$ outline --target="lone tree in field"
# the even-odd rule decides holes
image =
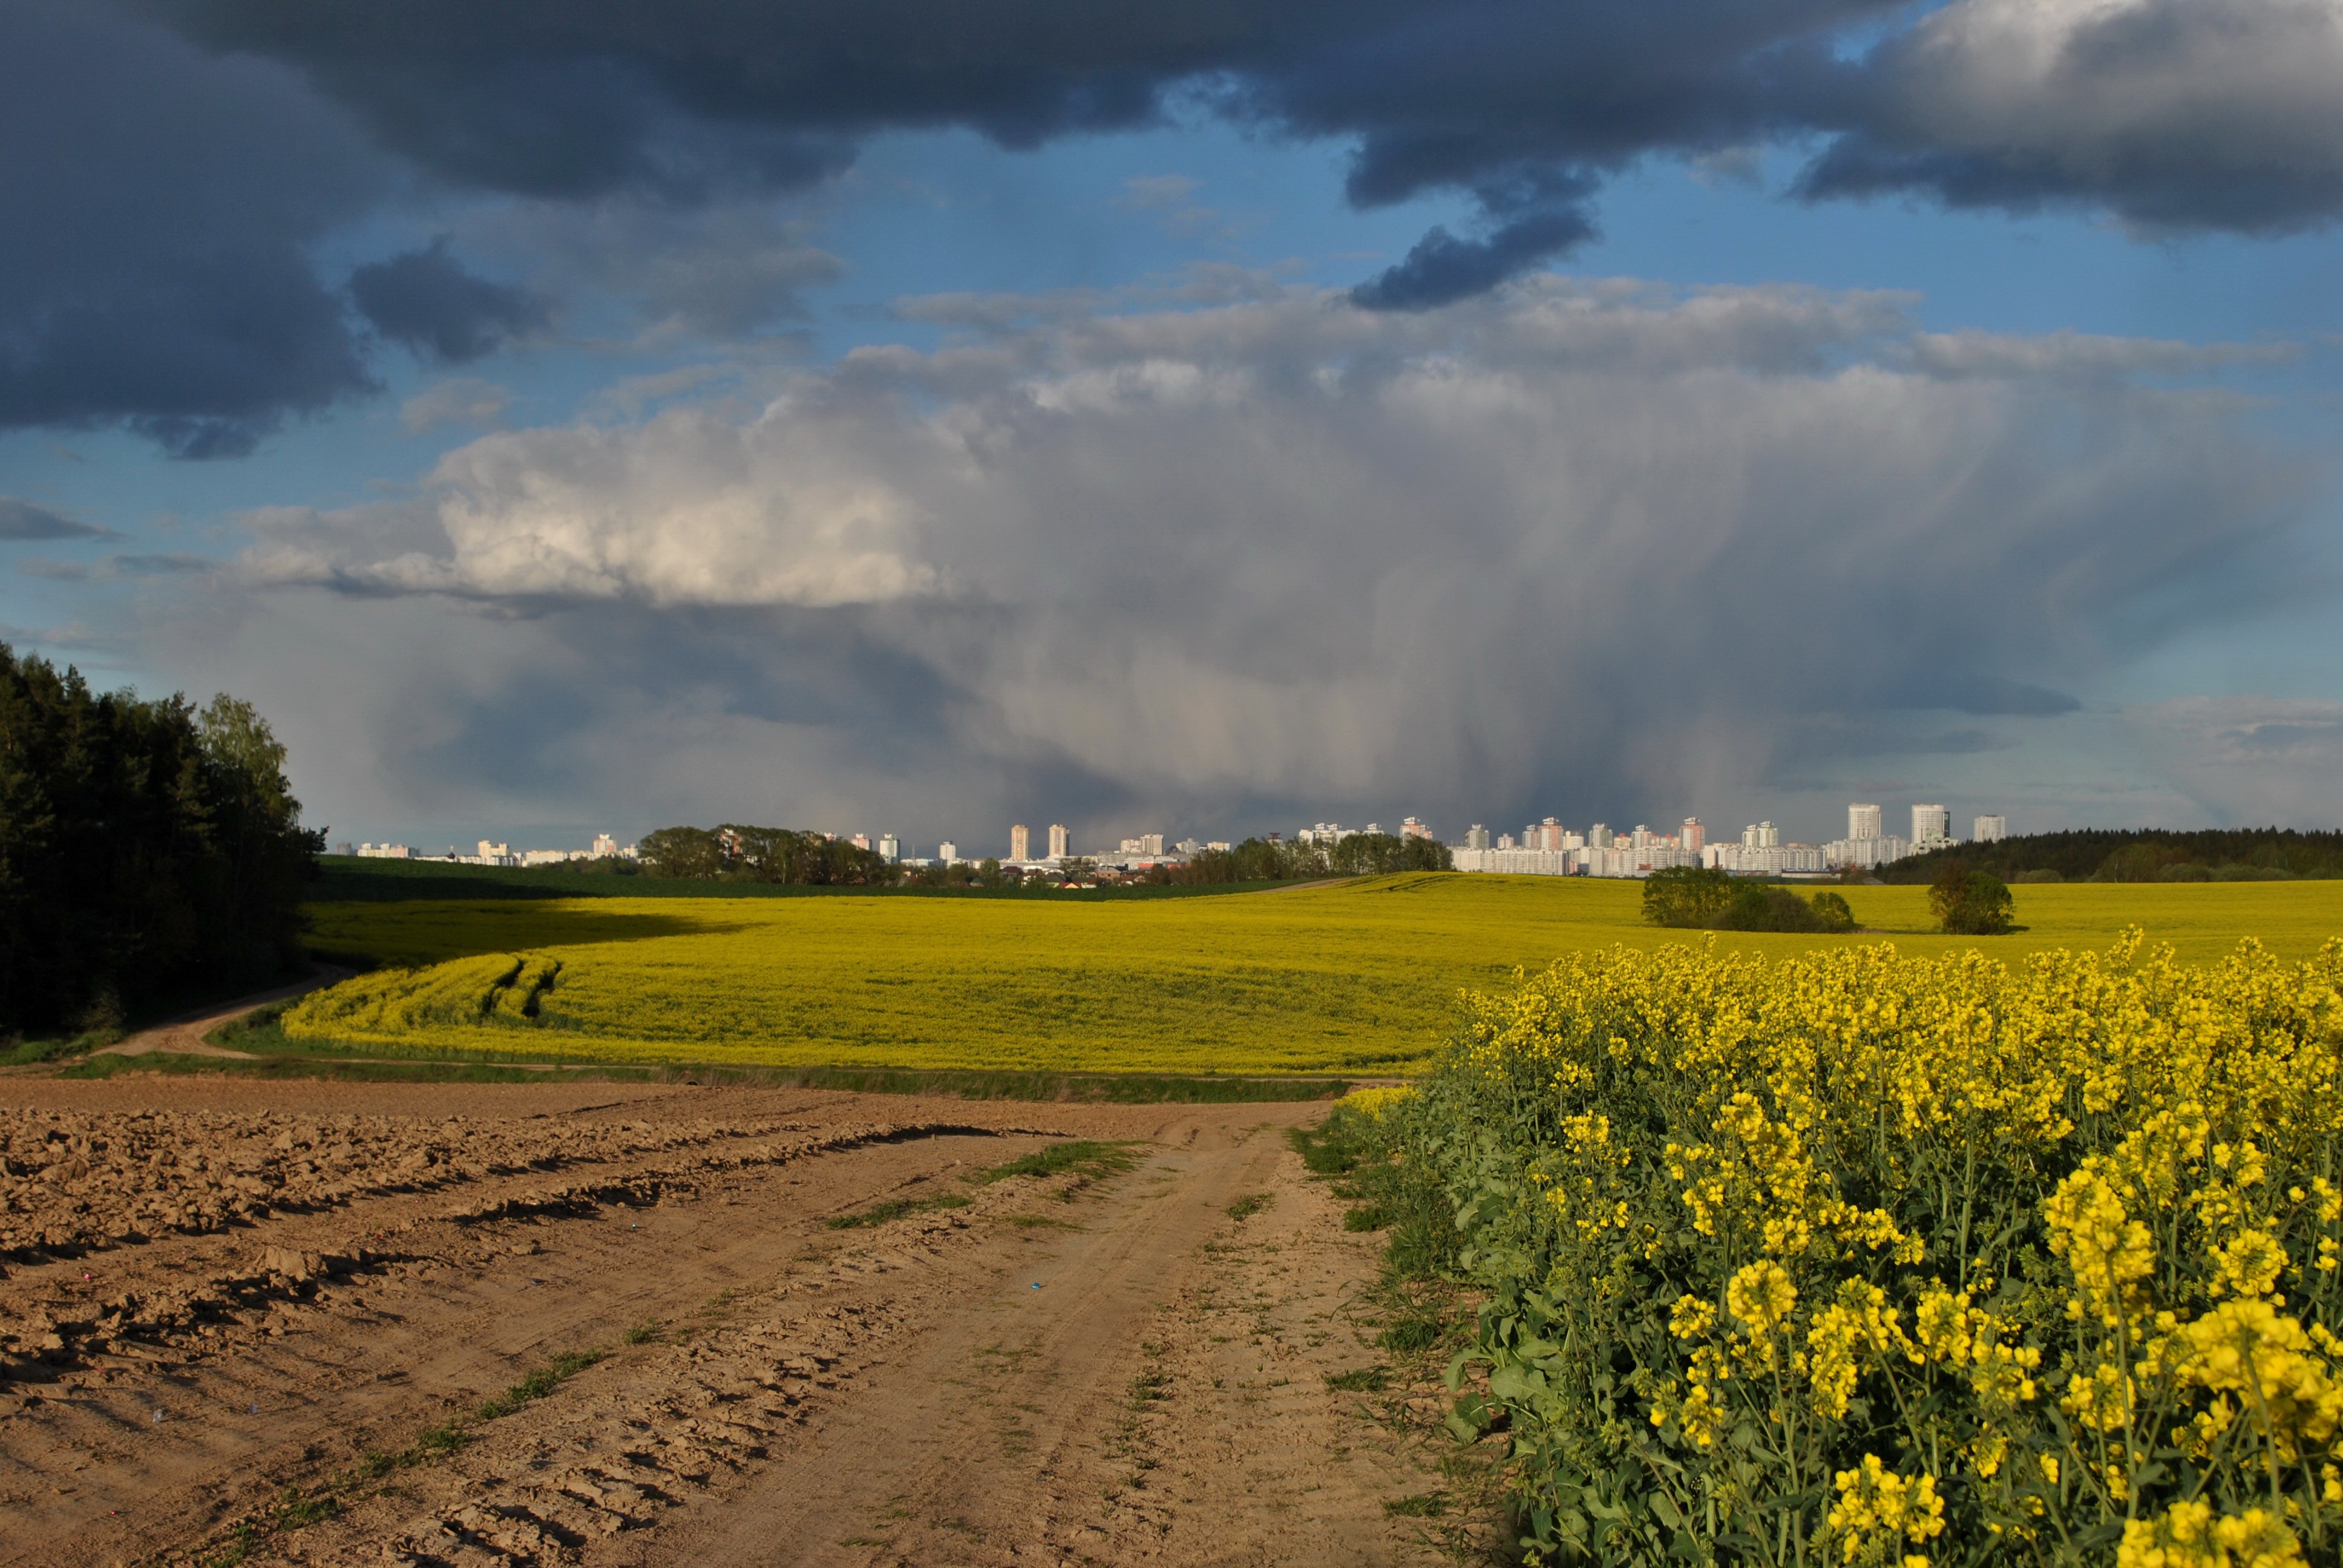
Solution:
[[[2002,880],[1983,870],[1972,870],[1960,860],[1950,860],[1941,869],[1929,892],[1929,908],[1945,934],[1986,935],[2006,934],[2013,930],[2014,898]]]
[[[1732,878],[1723,869],[1703,867],[1672,867],[1654,871],[1644,880],[1642,898],[1644,918],[1652,924],[1676,928],[1700,928],[1706,927],[1734,901],[1735,889]]]

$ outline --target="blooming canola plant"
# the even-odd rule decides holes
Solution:
[[[2343,1288],[2337,1267],[2343,1233],[2343,941],[2288,964],[2247,943],[2219,965],[2187,967],[2130,934],[2108,954],[2040,952],[2015,969],[1973,952],[1915,960],[1884,944],[1802,954],[1775,963],[1687,948],[1577,954],[1503,996],[1477,998],[1457,1040],[1414,1093],[1373,1106],[1375,1134],[1453,1201],[1464,1265],[1491,1293],[1472,1351],[1510,1418],[1527,1529],[1546,1556],[1624,1563],[1679,1560],[1907,1568],[1936,1563],[2114,1563],[2120,1568],[2258,1568],[2336,1560],[2343,1542]]]

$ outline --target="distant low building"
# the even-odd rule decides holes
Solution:
[[[1835,840],[1824,846],[1826,867],[1834,869],[1850,868],[1871,869],[1907,857],[1913,851],[1910,843],[1900,836],[1886,836]]]
[[[416,851],[402,844],[365,842],[359,845],[356,852],[359,858],[373,858],[404,859],[417,858]]]
[[[1578,857],[1579,851],[1527,848],[1469,849],[1451,850],[1453,868],[1461,872],[1480,872],[1494,874],[1568,876],[1587,874]]]
[[[1977,844],[1997,842],[2006,839],[2008,831],[2006,816],[1998,814],[1976,816],[1973,826],[1973,839]]]

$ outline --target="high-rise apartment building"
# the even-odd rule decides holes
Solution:
[[[1694,854],[1699,854],[1704,847],[1704,829],[1697,818],[1688,817],[1684,821],[1679,833],[1679,846],[1683,850]]]
[[[956,845],[953,841],[942,841],[939,847],[939,859],[947,866],[960,863]]]
[[[1069,854],[1069,830],[1064,824],[1051,824],[1049,829],[1049,856],[1054,859],[1061,859]]]
[[[881,834],[879,842],[879,851],[882,858],[890,863],[896,862],[900,859],[900,841],[897,836],[891,833]]]
[[[1916,852],[1951,842],[1949,809],[1942,804],[1916,803],[1912,808],[1913,844]]]
[[[1973,837],[1976,843],[1998,842],[2007,837],[2007,824],[2006,816],[2000,814],[1978,815],[1973,821]]]
[[[1428,826],[1413,816],[1409,816],[1403,820],[1400,836],[1403,839],[1415,838],[1431,839],[1432,833]]]
[[[1851,803],[1848,808],[1847,839],[1851,840],[1874,840],[1885,837],[1881,807],[1875,803]]]
[[[1605,849],[1613,847],[1615,837],[1604,823],[1597,822],[1592,825],[1587,839],[1588,847]],[[1558,838],[1554,847],[1561,848]]]
[[[1547,850],[1557,850],[1562,848],[1563,826],[1555,817],[1548,816],[1539,826],[1536,832],[1535,845],[1538,849]]]
[[[1490,835],[1484,825],[1474,824],[1467,830],[1466,846],[1469,849],[1484,850],[1491,847]]]
[[[858,831],[850,836],[850,841],[854,848],[868,851],[871,846],[870,837],[865,833]]]
[[[1009,857],[1012,861],[1022,862],[1030,859],[1030,849],[1029,829],[1024,824],[1012,825],[1011,831],[1011,845]]]

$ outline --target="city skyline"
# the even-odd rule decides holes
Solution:
[[[1096,843],[1083,839],[1070,823],[1048,822],[1041,853],[1034,853],[1030,823],[1011,823],[1004,832],[1005,849],[974,847],[963,855],[959,836],[926,839],[889,830],[811,829],[878,852],[891,861],[979,861],[988,858],[1036,866],[1071,858],[1175,856],[1250,837],[1331,844],[1352,832],[1422,834],[1458,849],[1561,850],[1639,841],[1686,844],[1695,857],[1710,841],[1711,826],[1692,815],[1663,833],[1641,822],[1626,828],[1591,819],[1584,834],[1556,815],[1526,825],[1521,837],[1475,822],[1449,835],[1410,814],[1393,829],[1373,820],[1354,828],[1326,819],[1292,829],[1271,828],[1217,839],[1157,831],[1133,835],[1113,829],[1100,829]],[[1845,835],[1815,839],[1787,839],[1770,819],[1744,826],[1737,835],[1744,845],[1766,849],[1789,844],[1817,848],[1848,840],[1880,840],[1902,846],[1996,840],[2010,835],[2006,813],[1976,813],[1966,836],[1955,833],[1952,809],[1941,802],[1914,802],[1910,836],[1883,834],[1883,808],[1877,803],[1848,803]],[[509,853],[508,843],[482,838],[474,859],[494,863]],[[606,830],[596,833],[590,854],[618,853],[619,840]],[[389,837],[381,846],[424,858],[438,858],[435,852]],[[528,851],[545,859],[590,853],[547,846]],[[1924,836],[1923,812],[1940,836],[1932,840]],[[930,840],[938,846],[935,856],[921,854],[919,845]],[[336,845],[355,847],[348,835],[335,835]],[[988,842],[979,834],[967,840],[973,847]],[[374,851],[376,842],[365,839],[362,853]],[[528,837],[506,835],[516,843]],[[510,863],[524,863],[516,852]]]

